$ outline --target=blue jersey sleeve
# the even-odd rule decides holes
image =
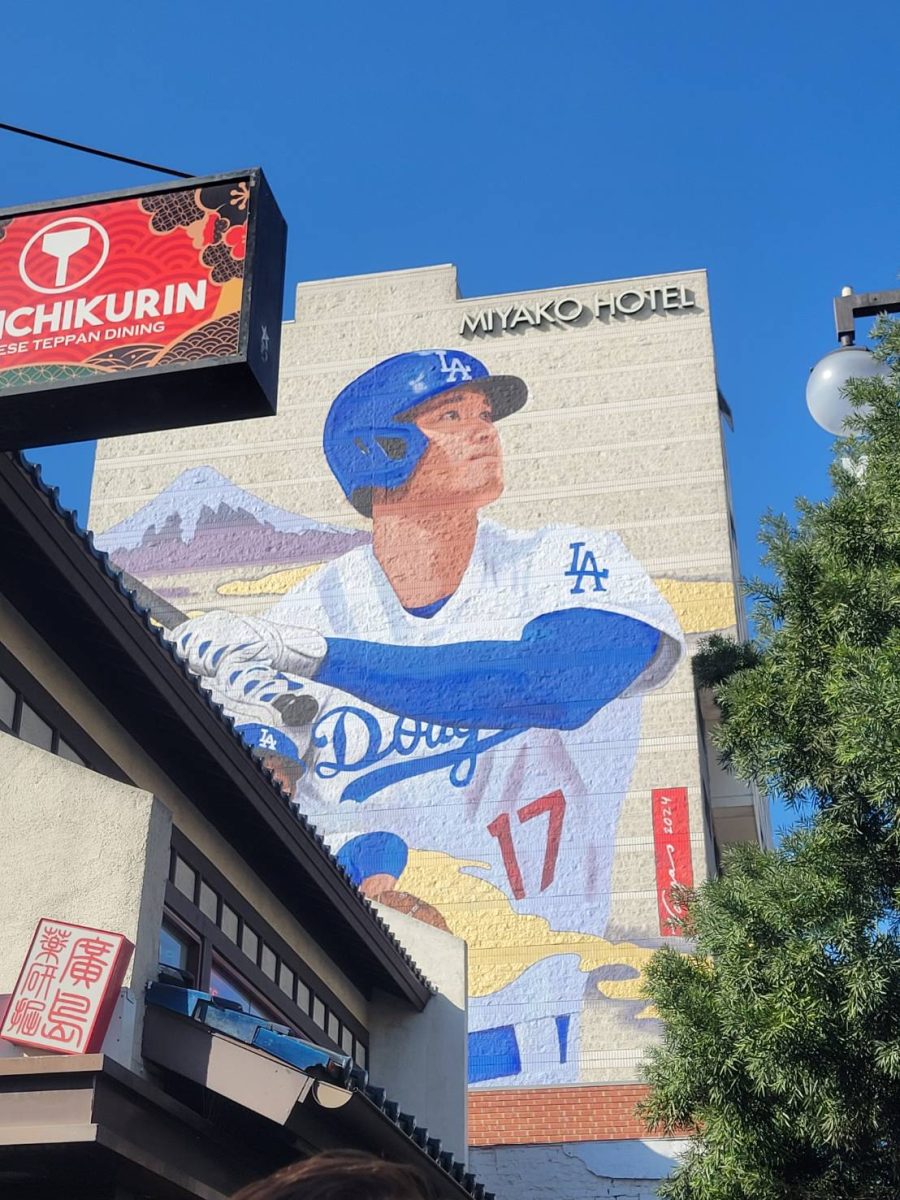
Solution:
[[[329,637],[328,651],[315,679],[384,710],[440,725],[513,731],[532,727],[571,729],[581,726],[639,677],[656,653],[662,634],[639,619],[599,609],[575,608],[541,615],[526,625],[518,641],[473,641],[434,646],[404,646]]]

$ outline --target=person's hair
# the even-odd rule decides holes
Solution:
[[[430,1193],[426,1188],[423,1178],[415,1168],[390,1162],[356,1151],[328,1151],[285,1167],[268,1177],[245,1187],[233,1196],[231,1200],[429,1200]]]

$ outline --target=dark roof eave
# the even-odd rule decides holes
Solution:
[[[192,798],[205,814],[244,854],[251,843],[260,862],[281,874],[279,897],[311,932],[310,916],[319,918],[314,923],[332,934],[323,944],[354,982],[379,987],[402,997],[421,1010],[433,992],[430,985],[369,902],[356,889],[310,824],[294,813],[282,791],[244,743],[126,589],[106,555],[93,549],[91,535],[80,532],[73,515],[60,507],[56,491],[41,483],[39,470],[16,455],[0,454],[0,506],[41,556],[44,575],[54,575],[55,608],[33,583],[29,594],[29,569],[16,555],[5,556],[11,569],[3,589],[28,603],[25,617],[41,616],[34,626],[63,661],[70,662],[78,647],[63,625],[72,626],[74,604],[81,627],[94,627],[121,657],[123,685],[114,717],[145,747],[157,731],[152,722],[128,721],[125,711],[130,700],[132,717],[153,703],[167,721],[164,734],[183,736],[182,762],[191,761],[194,776],[210,786],[197,788]],[[115,690],[115,680],[97,664],[98,674],[86,684],[105,689],[107,700]],[[84,677],[92,665],[82,654],[76,672]],[[137,681],[150,686],[150,693],[127,694]],[[291,871],[298,872],[299,884],[293,889]],[[323,900],[329,916],[316,912]],[[8,525],[3,536],[14,537]],[[65,596],[66,613],[59,610]]]

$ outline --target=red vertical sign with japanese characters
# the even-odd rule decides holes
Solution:
[[[124,935],[74,924],[65,921],[41,918],[0,1029],[0,1037],[10,1042],[39,1049],[67,1053],[91,1053],[100,1051],[134,947]]]
[[[684,908],[673,896],[673,889],[677,887],[691,888],[693,883],[687,788],[659,788],[651,791],[660,934],[664,936],[679,936],[670,923],[684,916]]]

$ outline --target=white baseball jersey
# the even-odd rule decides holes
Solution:
[[[519,727],[490,728],[458,713],[450,724],[416,716],[415,679],[410,679],[410,710],[383,711],[357,695],[313,679],[304,687],[319,703],[310,768],[295,798],[335,851],[353,835],[381,831],[395,833],[412,849],[441,851],[479,864],[465,868],[499,888],[518,911],[543,916],[553,929],[602,934],[607,921],[615,826],[638,746],[641,695],[666,681],[684,650],[675,615],[616,534],[559,526],[524,533],[482,520],[471,560],[456,593],[430,618],[412,615],[401,606],[370,545],[350,551],[300,584],[264,615],[268,621],[313,629],[326,637],[371,643],[371,660],[377,664],[381,646],[430,647],[472,643],[472,709],[480,708],[478,662],[485,643],[519,643],[530,621],[574,610],[595,610],[635,619],[658,633],[654,652],[628,687],[574,728],[528,725],[525,707]],[[615,653],[615,646],[571,645],[567,676],[572,704],[585,704],[602,673],[597,653]],[[559,680],[539,638],[518,650],[530,695],[538,691],[545,676],[558,704]],[[579,655],[585,663],[583,689],[577,686]],[[509,703],[516,708],[515,688],[510,684]]]

